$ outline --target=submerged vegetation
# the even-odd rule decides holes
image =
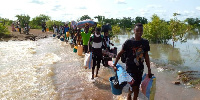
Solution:
[[[182,81],[184,84],[189,85],[195,85],[193,86],[200,84],[200,72],[196,71],[185,71],[183,72],[178,72],[178,79]]]

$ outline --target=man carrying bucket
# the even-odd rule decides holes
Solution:
[[[150,77],[152,76],[150,66],[150,62],[149,58],[148,51],[150,51],[149,41],[145,39],[142,38],[143,30],[143,25],[141,23],[137,23],[134,28],[135,38],[133,38],[126,40],[122,47],[122,49],[118,54],[116,58],[116,60],[113,66],[115,71],[117,70],[116,65],[122,54],[126,52],[126,56],[127,55],[125,63],[126,63],[126,69],[127,73],[129,73],[131,77],[135,80],[133,84],[131,85],[132,89],[129,88],[129,92],[128,95],[127,100],[131,100],[131,95],[134,91],[134,96],[133,100],[137,100],[137,99],[139,92],[139,88],[142,80],[143,70],[144,72],[144,67],[143,63],[145,59],[145,61],[148,69],[149,78]]]

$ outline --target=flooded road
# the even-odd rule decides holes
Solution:
[[[99,74],[99,77],[94,80],[91,80],[91,69],[84,69],[83,64],[84,56],[78,56],[76,52],[75,54],[69,44],[52,37],[47,38],[36,41],[18,41],[0,42],[0,86],[0,99],[5,100],[11,100],[9,99],[18,100],[126,100],[127,91],[128,87],[125,87],[122,95],[116,96],[112,94],[110,85],[109,78],[114,75],[112,68],[106,67],[101,66]],[[158,68],[152,63],[152,71],[157,78],[157,88],[155,98],[155,100],[194,100],[198,100],[200,92],[196,89],[186,87],[183,85],[178,86],[170,83],[176,79],[176,73],[168,71],[164,71]],[[116,42],[114,46],[121,48],[121,44],[126,40],[127,36],[119,36],[120,41]],[[154,55],[151,51],[151,59],[162,58],[163,56]],[[141,100],[145,100],[141,93],[139,99]],[[150,49],[153,50],[153,52],[156,47]],[[153,44],[150,45],[153,47]],[[177,52],[174,53],[178,54]]]

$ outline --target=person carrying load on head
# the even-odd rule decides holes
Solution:
[[[88,25],[90,24],[86,23],[84,29],[83,33],[82,31],[81,34],[81,35],[83,42],[84,53],[87,53],[88,49],[88,42],[92,33],[93,33],[96,27],[96,24],[94,27],[92,31],[89,31],[90,26]]]
[[[114,46],[114,44],[110,42],[110,38],[108,30],[105,30],[104,33],[104,37],[107,45],[108,46],[104,48],[107,48],[110,52],[110,45]]]
[[[137,99],[139,92],[139,88],[142,80],[143,70],[144,72],[144,67],[143,63],[145,60],[148,70],[148,74],[150,78],[152,77],[150,65],[149,54],[148,56],[148,51],[150,51],[149,41],[145,39],[142,38],[143,30],[143,25],[141,23],[137,23],[134,28],[134,30],[135,38],[133,38],[126,40],[122,47],[122,49],[118,54],[116,58],[116,60],[113,66],[112,66],[116,72],[116,69],[117,71],[116,65],[122,54],[126,52],[127,57],[125,62],[126,64],[126,70],[135,81],[134,82],[129,89],[129,94],[128,92],[127,100],[131,100],[131,96],[134,91],[134,96],[133,100],[137,100]]]
[[[94,72],[95,66],[97,66],[96,75],[95,77],[98,77],[98,71],[100,67],[100,64],[102,59],[102,55],[103,43],[106,47],[106,44],[105,39],[103,35],[101,35],[100,30],[101,32],[101,28],[96,28],[95,31],[94,35],[90,37],[88,44],[89,45],[91,45],[91,48],[88,46],[89,51],[87,52],[92,52],[93,65],[92,70],[92,78],[90,79],[94,79]]]

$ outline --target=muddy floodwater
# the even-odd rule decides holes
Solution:
[[[99,77],[94,80],[91,80],[91,69],[85,69],[83,66],[84,56],[78,56],[73,50],[68,43],[63,42],[56,38],[51,37],[43,39],[36,41],[16,41],[0,42],[0,99],[3,100],[125,100],[126,98],[128,86],[123,89],[123,94],[119,96],[112,95],[109,78],[114,75],[113,69],[101,65]],[[170,44],[173,42],[169,41],[169,44],[150,44],[151,50],[149,53],[151,61],[152,73],[154,73],[157,78],[156,91],[155,100],[199,100],[200,96],[199,97],[200,91],[197,89],[192,88],[183,84],[177,86],[171,83],[171,82],[176,80],[177,75],[176,71],[169,71],[163,70],[163,67],[168,67],[177,70],[193,70],[200,71],[200,55],[198,51],[200,48],[200,38],[191,38],[185,43],[181,43],[179,42],[175,43],[175,49]],[[112,41],[119,50],[126,39],[131,36],[125,35],[118,35],[118,38],[114,38]],[[145,98],[140,92],[139,98],[141,100],[145,100]],[[123,67],[124,63],[119,62]],[[147,72],[146,67],[145,68],[145,72]]]

